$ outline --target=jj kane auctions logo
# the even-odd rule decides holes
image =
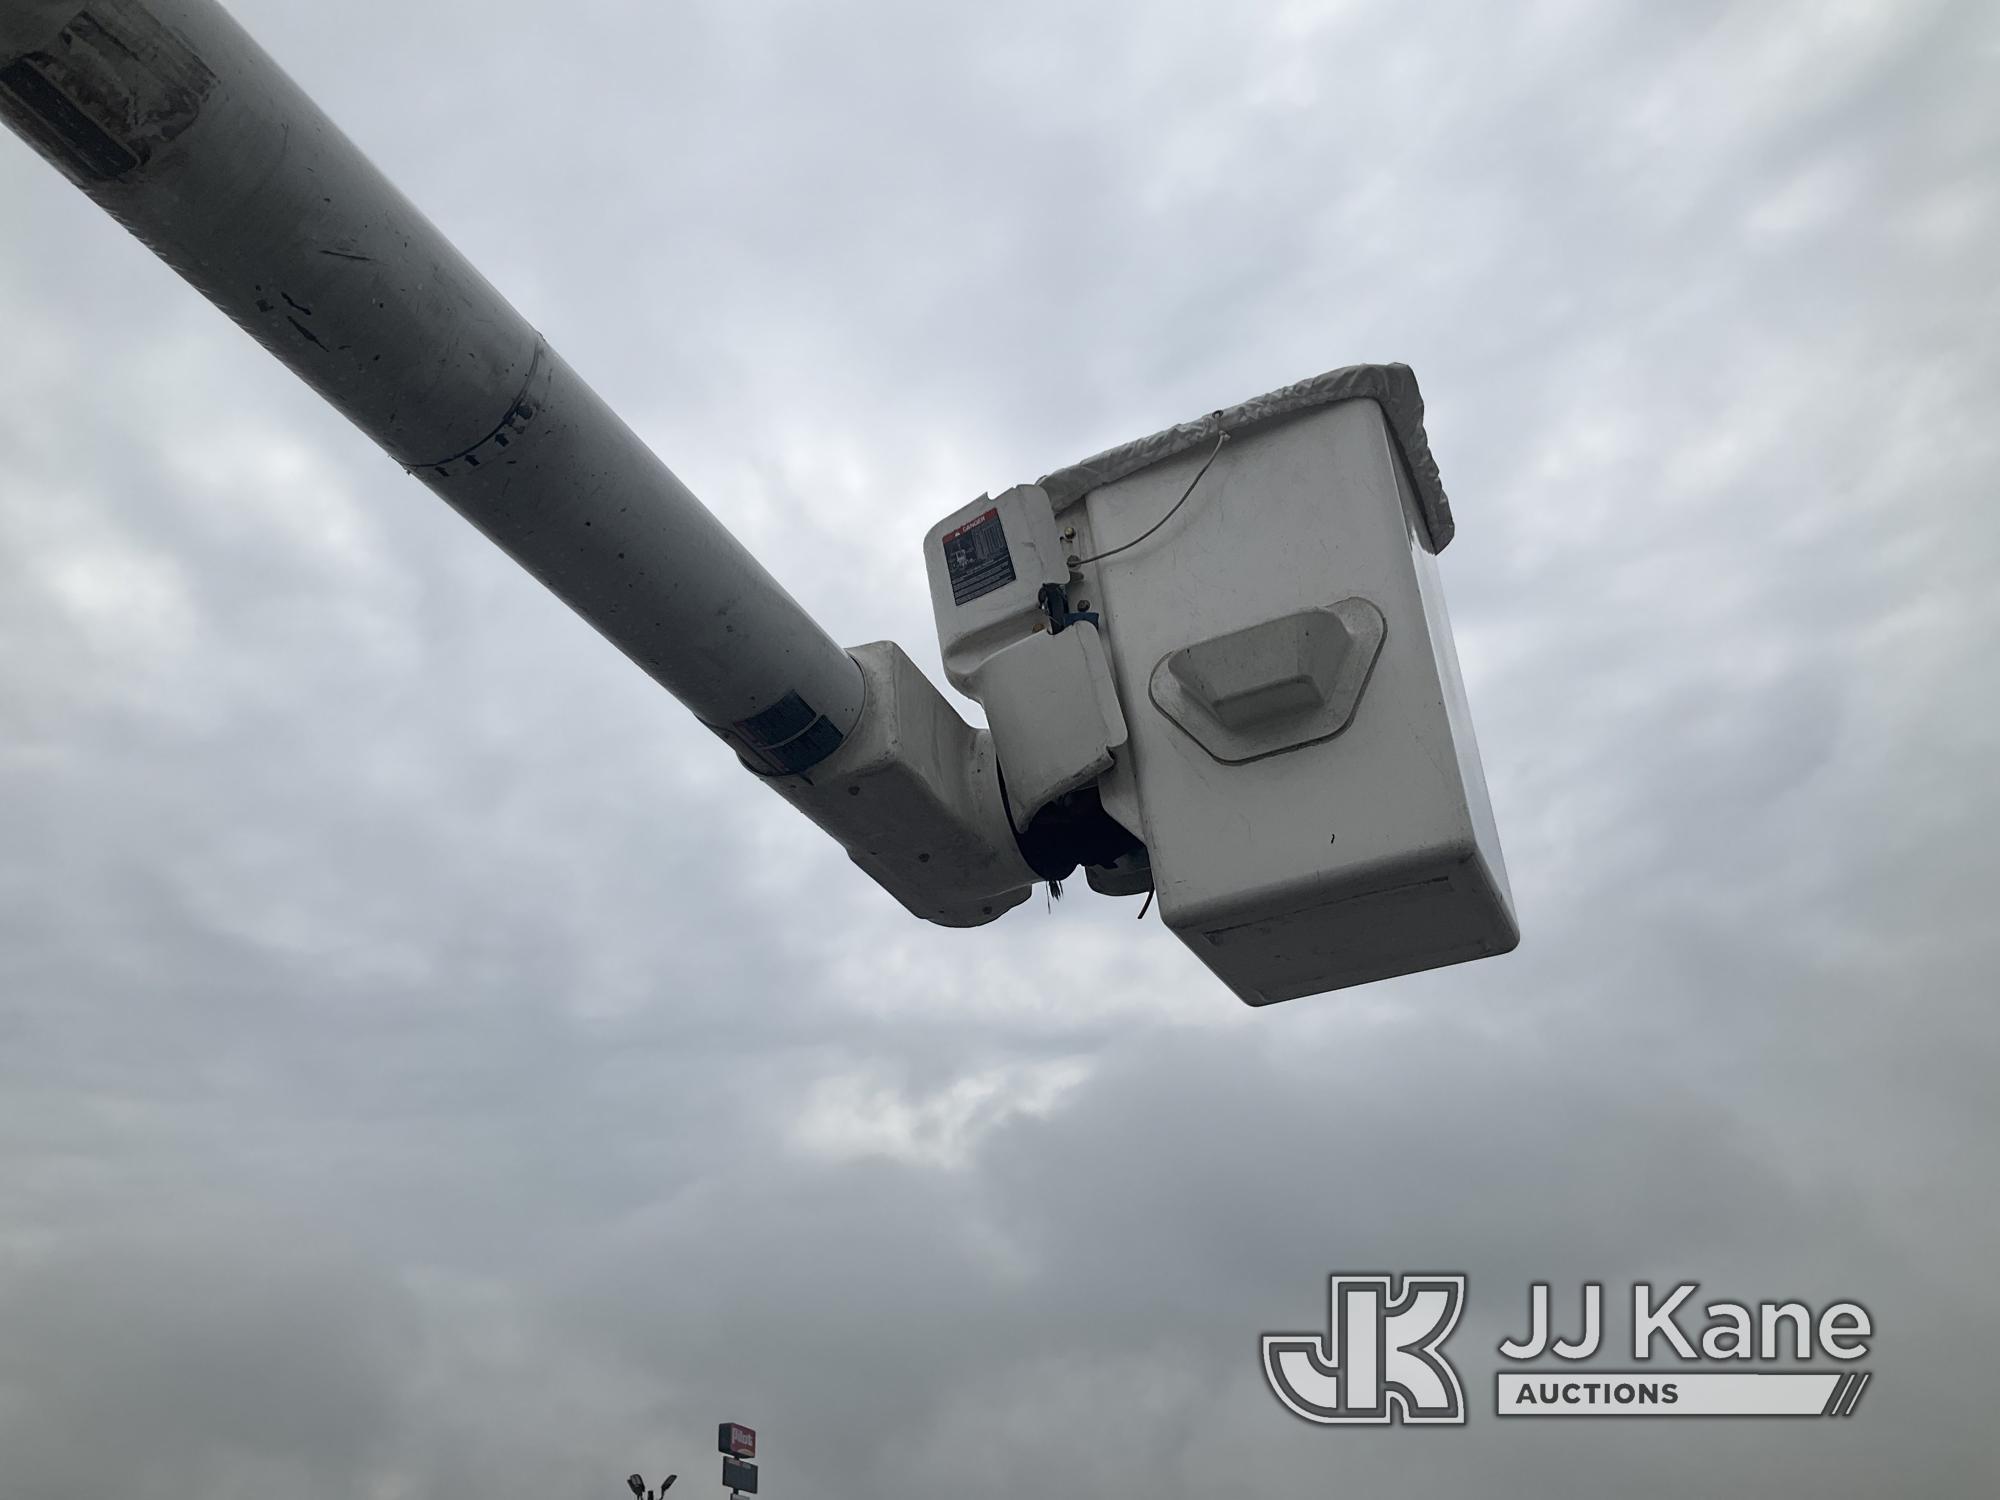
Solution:
[[[1578,1367],[1604,1349],[1604,1295],[1601,1283],[1583,1283],[1577,1336],[1560,1338],[1552,1327],[1549,1283],[1530,1286],[1528,1333],[1500,1342],[1497,1353],[1511,1365],[1495,1372],[1495,1413],[1501,1416],[1848,1416],[1856,1409],[1872,1378],[1868,1371],[1844,1368],[1868,1356],[1873,1319],[1858,1302],[1835,1302],[1816,1312],[1804,1302],[1710,1302],[1695,1312],[1695,1282],[1659,1290],[1643,1281],[1630,1287],[1630,1349],[1639,1371]],[[1468,1417],[1459,1371],[1443,1350],[1466,1306],[1467,1277],[1447,1274],[1342,1273],[1330,1277],[1327,1332],[1266,1334],[1262,1341],[1264,1374],[1278,1400],[1295,1415],[1317,1424],[1463,1425]],[[1772,1364],[1833,1361],[1843,1368],[1802,1370]]]

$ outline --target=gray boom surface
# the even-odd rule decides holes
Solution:
[[[203,0],[0,0],[0,116],[67,177],[401,464],[500,546],[768,776],[803,773],[836,750],[861,716],[865,686],[857,665],[219,6]]]

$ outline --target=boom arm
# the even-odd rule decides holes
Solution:
[[[212,0],[0,0],[0,117],[223,311],[663,685],[913,913],[948,926],[980,925],[1077,868],[1105,895],[1157,894],[1161,921],[1243,1000],[1256,1006],[1511,951],[1520,934],[1444,605],[1437,555],[1454,533],[1413,373],[1404,365],[1356,365],[1311,378],[964,506],[932,528],[923,552],[948,678],[985,707],[991,730],[969,727],[898,647],[880,642],[843,651]]]
[[[917,914],[956,926],[979,923],[1023,899],[1034,881],[1008,826],[989,737],[968,727],[893,644],[843,651],[590,388],[213,0],[5,0],[0,9],[0,116],[52,164],[396,460],[528,570],[732,746],[743,763],[846,845],[855,859]]]

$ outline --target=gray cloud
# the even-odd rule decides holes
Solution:
[[[916,926],[617,654],[379,456],[24,149],[0,149],[0,388],[0,1488],[23,1497],[609,1495],[635,1465],[712,1484],[706,1432],[725,1415],[762,1428],[772,1495],[1037,1494],[1979,1494],[1999,1481],[1979,1394],[1997,1334],[1992,890],[1996,449],[1992,19],[1977,6],[1073,6],[305,7],[241,0],[245,23],[843,640],[895,637],[937,670],[916,542],[953,505],[1162,424],[1338,363],[1398,357],[1418,369],[1462,534],[1442,562],[1526,939],[1511,957],[1250,1014],[1153,925],[1085,892],[969,935]],[[1257,1375],[1256,1335],[1316,1321],[1328,1271],[1375,1266],[1466,1270],[1474,1307],[1454,1345],[1476,1388],[1534,1279],[1698,1280],[1717,1297],[1860,1298],[1880,1324],[1869,1402],[1848,1424],[1499,1424],[1450,1433],[1321,1432],[1286,1416]]]

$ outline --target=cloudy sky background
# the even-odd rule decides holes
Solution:
[[[1397,358],[1417,369],[1461,533],[1442,563],[1525,938],[1514,956],[1251,1013],[1134,907],[1085,892],[967,935],[917,925],[644,678],[11,138],[0,145],[0,1490],[13,1497],[610,1497],[633,1466],[714,1494],[713,1423],[757,1424],[775,1500],[1015,1496],[1981,1494],[2000,1485],[1987,1381],[2000,1348],[1995,866],[2000,293],[2000,17],[1983,4],[1130,5],[235,3],[241,20],[843,641],[895,637],[937,673],[918,539],[964,499],[1326,367]],[[1706,1296],[1865,1301],[1878,1323],[1868,1401],[1849,1423],[1497,1423],[1489,1374],[1535,1280],[1701,1280]],[[1473,1308],[1453,1342],[1475,1412],[1464,1431],[1327,1431],[1289,1418],[1261,1382],[1257,1334],[1315,1324],[1335,1267],[1466,1270]]]

